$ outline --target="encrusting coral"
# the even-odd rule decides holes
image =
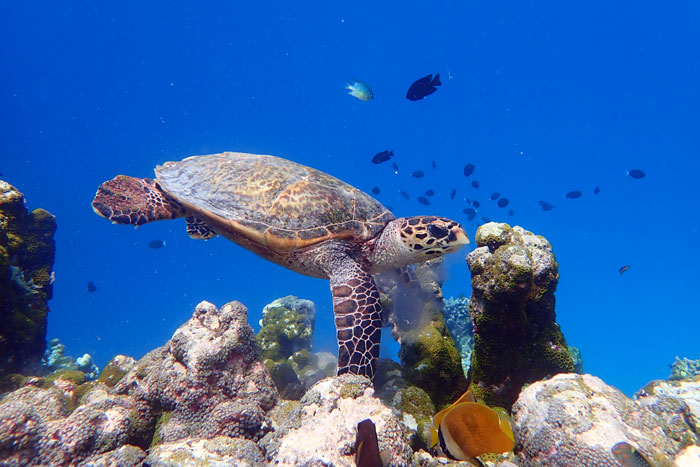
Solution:
[[[53,287],[53,268],[55,252],[54,234],[56,229],[56,223],[53,215],[41,208],[28,212],[24,203],[24,196],[14,187],[0,179],[0,298],[0,367],[4,373],[32,372],[37,369],[46,347],[46,336],[47,316],[49,309],[47,302],[52,297]]]
[[[474,325],[474,349],[468,377],[471,388],[477,400],[491,406],[499,406],[509,410],[524,385],[558,373],[573,372],[575,368],[563,335],[555,320],[555,291],[558,280],[558,267],[548,241],[521,228],[492,222],[481,226],[476,233],[477,248],[466,257],[472,276],[472,296],[469,302],[469,312]]]

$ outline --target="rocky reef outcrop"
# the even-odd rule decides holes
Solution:
[[[151,448],[150,456],[172,452],[172,443],[214,439],[221,436],[257,442],[273,428],[267,413],[277,402],[278,396],[275,386],[260,359],[253,331],[247,321],[247,309],[238,302],[231,302],[218,309],[210,303],[202,302],[197,307],[191,319],[178,329],[167,344],[151,352],[135,363],[127,358],[116,358],[102,371],[110,373],[95,382],[89,382],[66,375],[51,379],[29,378],[24,386],[0,398],[0,457],[5,465],[90,465],[120,458],[141,459],[146,456],[145,449]],[[169,448],[153,449],[168,444]],[[117,465],[140,465],[121,463]]]
[[[700,381],[688,381],[674,384],[677,390],[672,390],[674,382],[657,382],[632,399],[593,375],[559,374],[550,379],[534,383],[523,390],[513,408],[514,432],[517,440],[516,451],[518,464],[522,467],[566,467],[583,465],[615,467],[619,465],[610,449],[617,443],[625,441],[640,449],[655,466],[681,465],[670,461],[687,447],[700,444],[700,405],[692,406],[700,394]],[[691,465],[700,465],[700,457],[695,458],[696,463]]]
[[[472,296],[469,302],[469,311],[474,327],[474,348],[469,373],[470,387],[477,399],[491,406],[510,408],[524,385],[558,373],[574,371],[574,364],[563,335],[555,320],[555,291],[558,280],[558,267],[548,241],[519,227],[491,222],[480,226],[476,235],[477,248],[467,255],[467,263],[472,275]]]
[[[55,250],[54,234],[56,229],[56,223],[53,215],[41,208],[28,212],[23,195],[14,187],[0,179],[0,368],[7,373],[36,372],[46,347],[46,336],[47,316],[49,309],[47,302],[52,297],[53,281],[52,271],[54,262]]]
[[[380,451],[384,451],[385,465],[408,465],[413,452],[409,446],[407,432],[399,417],[399,413],[382,403],[374,394],[372,383],[365,377],[348,374],[321,380],[307,392],[299,403],[282,409],[279,419],[282,423],[260,443],[266,450],[268,460],[277,465],[295,466],[300,465],[322,465],[355,466],[354,458],[357,424],[364,419],[371,419],[376,427]]]
[[[138,360],[118,355],[106,365],[97,381],[86,381],[83,372],[65,370],[46,378],[28,377],[21,381],[21,387],[0,397],[0,461],[8,467],[25,465],[151,467],[223,465],[355,465],[357,424],[367,418],[375,423],[383,465],[409,466],[470,465],[432,456],[429,450],[429,426],[437,409],[427,392],[403,377],[410,370],[384,358],[374,383],[363,377],[349,374],[323,379],[306,391],[300,401],[278,399],[275,385],[261,360],[252,328],[247,323],[247,309],[236,301],[219,308],[202,301],[191,318],[177,330],[169,342]],[[632,400],[593,376],[569,373],[534,383],[523,390],[512,408],[516,450],[506,456],[490,456],[491,466],[510,467],[592,465],[617,466],[610,449],[615,443],[627,440],[660,466],[688,466],[700,460],[700,381],[698,377],[649,383]]]

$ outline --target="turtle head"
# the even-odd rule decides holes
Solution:
[[[386,270],[426,261],[439,256],[456,251],[463,245],[470,243],[466,233],[460,224],[449,219],[435,216],[415,216],[395,219],[388,223],[377,242],[373,252],[372,262],[376,270]]]
[[[438,256],[456,251],[463,245],[470,243],[468,236],[460,224],[447,218],[432,216],[417,216],[398,219],[398,233],[401,241],[407,249],[418,257],[420,261],[427,260]]]

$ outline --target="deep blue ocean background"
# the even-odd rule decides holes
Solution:
[[[50,303],[49,338],[59,337],[74,357],[90,352],[101,367],[119,352],[137,358],[166,341],[202,299],[220,305],[235,299],[245,303],[256,331],[264,304],[289,293],[315,301],[318,310],[315,349],[336,352],[328,281],[304,277],[267,262],[220,237],[206,242],[189,239],[182,219],[137,228],[112,225],[92,212],[90,203],[98,185],[118,174],[151,177],[156,163],[227,150],[279,155],[325,171],[369,192],[374,185],[382,188],[378,199],[401,215],[436,214],[462,221],[472,239],[483,215],[545,236],[552,243],[560,268],[556,313],[568,343],[581,349],[586,370],[631,395],[651,379],[666,378],[674,356],[700,357],[698,173],[700,169],[700,5],[694,1],[659,2],[461,2],[55,2],[1,2],[0,7],[0,110],[0,173],[25,194],[29,208],[43,207],[58,217],[55,296]],[[466,248],[450,257],[445,296],[471,295]],[[423,101],[411,102],[404,97],[413,80],[439,72],[444,85]],[[365,103],[345,94],[345,81],[354,78],[371,84],[375,99]],[[371,164],[373,154],[392,148],[400,171],[395,175],[390,164]],[[478,218],[467,222],[465,197],[481,201]],[[488,197],[496,190],[512,202],[501,210]],[[415,201],[427,188],[436,192],[429,207]],[[625,172],[636,167],[648,176],[633,180]],[[469,180],[461,171],[468,161],[477,166]],[[550,212],[540,210],[540,199],[556,205]],[[154,238],[167,242],[162,249],[148,248]],[[566,199],[563,194],[580,189],[582,198]],[[416,169],[427,173],[421,180],[409,175]],[[93,294],[85,290],[89,280],[98,286]],[[622,276],[617,270],[628,263],[632,267]],[[403,200],[398,190],[410,192],[411,200]],[[387,330],[382,343],[391,352]],[[472,178],[482,185],[471,189]]]

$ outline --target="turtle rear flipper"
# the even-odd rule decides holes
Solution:
[[[200,239],[207,240],[216,236],[217,234],[211,226],[202,220],[195,216],[187,216],[186,219],[186,229],[189,236],[194,239]]]
[[[145,223],[160,220],[182,217],[183,211],[181,206],[168,198],[155,180],[138,178],[122,175],[116,177],[100,185],[92,203],[93,210],[99,215],[110,220],[114,223],[122,224],[141,225]]]

